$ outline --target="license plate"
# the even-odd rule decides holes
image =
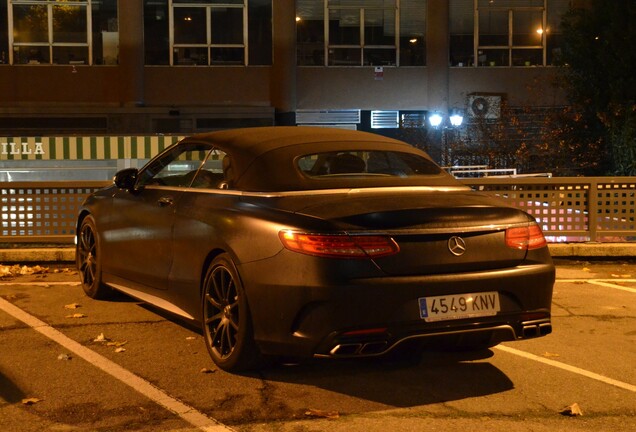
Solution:
[[[479,317],[496,315],[500,310],[499,294],[496,292],[485,292],[481,293],[476,293],[452,295],[428,297],[419,298],[420,317],[428,322]]]

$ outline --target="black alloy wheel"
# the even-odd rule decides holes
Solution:
[[[206,345],[210,355],[217,366],[225,371],[239,371],[253,368],[259,365],[260,361],[259,351],[253,339],[252,325],[245,293],[235,266],[227,254],[221,254],[212,263],[208,271],[204,284],[203,307],[203,329]]]
[[[83,289],[88,296],[95,299],[104,299],[112,296],[112,289],[102,283],[101,274],[100,247],[99,238],[94,220],[92,216],[88,216],[83,219],[79,232],[76,254],[76,265],[78,269]]]

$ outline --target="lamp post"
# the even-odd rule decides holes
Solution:
[[[448,149],[447,134],[449,129],[458,129],[463,123],[463,116],[460,110],[452,110],[446,117],[438,112],[432,112],[428,117],[429,124],[436,130],[441,131],[441,166],[449,166],[451,163],[451,153],[449,147]]]

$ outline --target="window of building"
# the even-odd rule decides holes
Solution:
[[[559,51],[560,31],[559,23],[562,15],[569,8],[569,0],[450,0],[450,58],[452,66],[543,66],[553,64]]]
[[[271,0],[146,0],[144,4],[145,11],[144,22],[146,64],[165,65],[228,65],[271,64]]]
[[[7,0],[7,8],[8,38],[7,42],[8,62],[12,64],[71,64],[75,65],[116,64],[118,60],[118,35],[117,0]],[[3,51],[0,45],[0,57]]]
[[[546,26],[544,4],[546,0],[514,0],[492,2],[488,0],[478,0],[477,9],[478,56],[477,57],[478,65],[485,66],[528,66],[545,65],[545,32]]]
[[[297,29],[298,63],[302,65],[335,66],[390,66],[425,65],[425,19],[426,1],[419,0],[297,0]]]
[[[8,64],[9,58],[8,32],[6,26],[7,21],[8,23],[7,12],[7,3],[0,1],[0,65]]]

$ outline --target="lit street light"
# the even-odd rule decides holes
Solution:
[[[441,158],[441,162],[443,166],[450,162],[450,150],[447,145],[447,129],[454,129],[460,127],[462,124],[464,119],[462,114],[456,110],[452,110],[450,114],[446,120],[439,112],[433,112],[428,118],[430,125],[435,129],[440,129],[441,134],[440,138]]]
[[[432,127],[436,128],[440,126],[442,124],[443,118],[439,113],[434,113],[429,116],[429,123],[430,123]]]

